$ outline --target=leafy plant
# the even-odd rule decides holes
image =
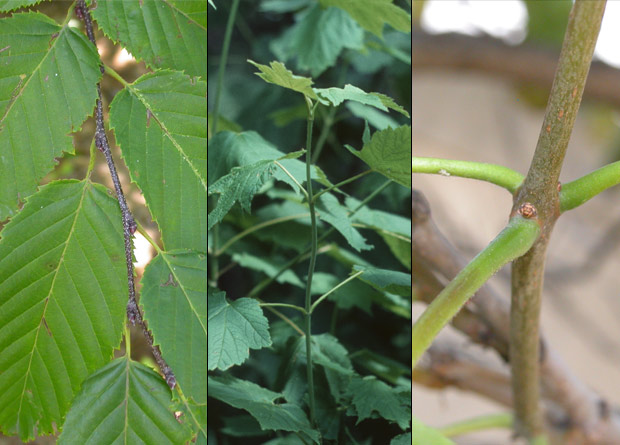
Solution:
[[[408,104],[410,95],[409,46],[410,15],[391,1],[265,1],[242,8],[234,0],[226,16],[220,5],[209,13],[209,29],[223,29],[211,39],[217,42],[217,69],[209,95],[208,191],[210,198],[208,221],[209,288],[208,297],[209,440],[215,443],[341,443],[360,441],[410,443],[410,372],[409,368],[411,275],[411,222],[409,218],[411,127],[407,124],[408,110],[385,93],[392,90]],[[231,38],[235,21],[243,33],[260,33],[263,20],[277,21],[287,16],[295,19],[294,25],[284,20],[273,35],[264,34],[250,46]],[[229,51],[238,62],[247,59],[247,63],[228,63]],[[394,80],[400,78],[405,86],[401,94]],[[368,66],[374,56],[382,62]]]
[[[509,402],[515,412],[443,430],[447,436],[482,426],[510,426],[532,444],[573,441],[577,443],[613,443],[618,441],[618,429],[606,427],[619,421],[600,396],[587,389],[559,360],[539,333],[541,299],[546,249],[556,220],[566,212],[584,203],[606,189],[620,183],[618,161],[575,180],[561,185],[558,181],[573,126],[579,108],[606,3],[577,1],[572,6],[559,61],[536,148],[528,173],[525,177],[506,167],[465,161],[412,157],[412,172],[473,178],[499,185],[512,193],[513,203],[509,223],[493,241],[463,268],[458,267],[456,257],[431,221],[429,207],[419,192],[414,191],[413,207],[414,229],[414,260],[419,266],[413,290],[430,304],[413,325],[413,366],[418,365],[418,376],[424,375],[421,358],[441,329],[458,315],[455,325],[476,341],[493,346],[510,367],[512,396]],[[480,292],[474,301],[475,309],[464,306],[497,269],[512,261],[512,294],[510,308],[489,292]],[[449,270],[452,281],[444,288],[432,273]],[[555,425],[542,419],[557,419],[558,411],[568,427]],[[420,434],[441,434],[421,425]],[[548,405],[554,405],[554,410],[542,411]],[[597,407],[605,406],[605,414],[601,414]],[[534,12],[543,5],[538,2]],[[489,369],[482,365],[476,369]]]
[[[206,149],[206,2],[145,0],[138,2],[57,2],[48,8],[65,9],[62,24],[35,10],[19,10],[41,1],[13,0],[0,2],[0,12],[12,12],[0,20],[1,63],[0,100],[0,220],[5,221],[0,241],[0,431],[28,442],[40,434],[60,433],[58,443],[184,443],[194,438],[206,444],[206,300],[207,182]],[[143,228],[149,219],[134,218],[125,199],[107,136],[113,133],[132,182],[141,190],[149,212],[131,209],[152,216],[161,233],[161,244],[154,241]],[[96,52],[94,20],[98,27],[101,46],[119,44],[149,68],[147,73],[129,83]],[[72,133],[77,133],[75,140],[90,138],[90,161],[81,179],[54,179],[47,176],[60,160],[74,154]],[[135,294],[132,237],[138,230],[158,253],[143,272],[139,305]],[[161,373],[132,359],[128,321],[141,327]],[[95,182],[97,151],[103,152],[115,191]],[[113,80],[121,85],[110,105],[104,107],[100,82]],[[92,124],[81,126],[94,109],[95,129],[92,135]]]

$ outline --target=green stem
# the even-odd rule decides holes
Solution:
[[[475,162],[421,157],[412,157],[412,173],[422,173],[439,174],[445,176],[453,176],[476,179],[492,183],[507,189],[513,195],[523,181],[524,177],[519,173],[507,167],[491,164]]]
[[[282,303],[260,303],[259,305],[262,307],[283,307],[293,309],[301,312],[305,314],[306,314],[306,310],[303,308],[299,306],[290,304]]]
[[[306,144],[306,174],[308,202],[310,212],[311,224],[311,244],[310,259],[307,280],[305,300],[305,308],[306,312],[305,319],[306,349],[307,373],[311,425],[314,427],[316,423],[314,388],[312,364],[311,335],[311,292],[312,282],[316,261],[316,256],[318,243],[317,238],[317,224],[313,196],[311,172],[312,160],[312,132],[314,117],[314,112],[316,107],[309,98],[305,97],[308,109]]]
[[[620,161],[617,161],[596,170],[574,181],[563,184],[560,194],[560,209],[562,212],[570,210],[583,204],[593,197],[605,190],[620,183]]]
[[[104,68],[106,73],[115,79],[125,87],[129,87],[130,85],[124,78],[113,69],[109,66],[104,64]]]
[[[129,360],[131,357],[131,336],[129,327],[128,323],[125,323],[124,326],[125,347],[125,355]]]
[[[492,242],[465,267],[438,295],[414,324],[412,330],[413,343],[412,348],[412,367],[414,367],[421,356],[444,326],[449,323],[471,296],[502,266],[527,252],[539,235],[540,227],[535,217],[527,219],[517,214]]]
[[[363,273],[365,272],[361,271],[360,271],[349,277],[324,294],[315,301],[312,305],[310,309],[311,314],[312,313],[320,303],[332,293],[350,281],[354,279]]]
[[[232,32],[239,3],[239,0],[233,0],[227,23],[223,45],[221,59],[219,66],[214,105],[212,113],[212,122],[211,134],[216,135],[217,129],[219,114],[219,107],[223,85]],[[213,254],[210,262],[211,268],[211,285],[217,288],[217,283],[219,275],[219,260],[218,256]],[[212,228],[212,251],[217,253],[219,241],[219,224]],[[217,200],[214,196],[213,201]]]
[[[273,219],[255,225],[245,230],[230,238],[214,255],[221,256],[228,248],[236,242],[248,235],[254,232],[267,227],[285,222],[307,217],[310,213],[301,213]]]
[[[368,174],[373,172],[375,170],[367,170],[359,174],[353,176],[336,184],[322,190],[317,193],[313,196],[313,201],[316,202],[319,197],[323,194],[347,184],[352,182]]]
[[[442,434],[448,437],[456,436],[472,432],[491,429],[492,428],[511,428],[513,423],[513,415],[510,413],[504,413],[500,414],[496,414],[481,416],[470,419],[450,425],[438,429]]]

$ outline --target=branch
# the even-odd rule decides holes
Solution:
[[[131,239],[137,228],[136,223],[127,205],[112,156],[103,121],[102,96],[99,82],[97,88],[98,95],[95,118],[96,122],[95,145],[105,155],[115,189],[122,216],[129,296],[127,307],[127,313],[128,319],[134,326],[136,322],[141,326],[148,343],[169,387],[173,389],[176,383],[174,374],[163,358],[159,347],[154,344],[152,334],[147,328],[140,312],[135,295],[134,272],[132,258],[132,250]],[[87,34],[90,41],[96,46],[93,28],[93,23],[88,9],[85,4],[84,0],[78,0],[76,6],[76,14],[84,20]],[[100,68],[102,74],[106,71],[101,63]]]
[[[527,252],[539,235],[540,229],[536,215],[525,203],[516,216],[512,217],[509,223],[495,239],[460,272],[442,291],[414,324],[412,330],[413,343],[412,348],[412,366],[414,367],[417,361],[439,332],[456,314],[471,296],[502,266]]]
[[[560,213],[558,179],[583,92],[605,6],[605,1],[589,1],[577,0],[572,8],[556,73],[535,153],[523,185],[514,198],[513,213],[526,202],[530,202],[537,208],[542,228],[541,236],[534,244],[529,252],[513,263],[512,276],[510,355],[513,379],[513,391],[515,402],[515,431],[533,441],[544,433],[539,408],[539,320],[546,248],[554,225]]]
[[[438,68],[459,71],[464,70],[484,73],[519,82],[531,83],[547,90],[551,87],[558,58],[558,51],[552,48],[542,48],[525,43],[517,46],[508,45],[497,39],[490,37],[473,37],[455,33],[436,35],[414,30],[412,34],[412,69],[417,73]],[[620,105],[620,70],[596,60],[591,67],[589,77],[584,92],[585,97],[618,106]]]
[[[503,166],[491,164],[475,162],[421,157],[412,157],[412,173],[424,173],[439,174],[443,176],[455,176],[476,179],[492,183],[507,189],[513,195],[523,181],[523,175],[509,168]]]
[[[620,160],[600,168],[578,179],[562,185],[560,196],[560,208],[561,212],[565,212],[581,205],[608,188],[620,184]]]

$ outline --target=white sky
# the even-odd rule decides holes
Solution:
[[[518,44],[523,40],[526,34],[527,20],[527,9],[521,0],[497,0],[493,1],[483,0],[468,1],[456,0],[428,0],[425,4],[421,19],[421,25],[428,32],[436,33],[453,32],[459,32],[471,35],[477,35],[482,31],[513,44]],[[620,1],[608,1],[606,7],[601,29],[595,51],[595,57],[615,67],[620,68],[620,12]]]

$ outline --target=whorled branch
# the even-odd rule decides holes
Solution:
[[[112,156],[104,125],[103,116],[101,86],[97,83],[97,97],[95,118],[96,122],[95,141],[96,146],[105,156],[115,189],[122,216],[129,296],[127,307],[127,318],[134,326],[136,322],[141,326],[148,343],[169,387],[173,389],[176,384],[176,380],[173,372],[163,358],[159,347],[154,344],[153,338],[144,321],[136,300],[135,289],[131,239],[137,228],[135,221],[127,205]],[[84,21],[87,35],[90,41],[96,46],[93,28],[93,23],[88,9],[85,4],[84,0],[78,0],[76,6],[76,14]],[[100,69],[103,75],[105,71],[102,63]]]

